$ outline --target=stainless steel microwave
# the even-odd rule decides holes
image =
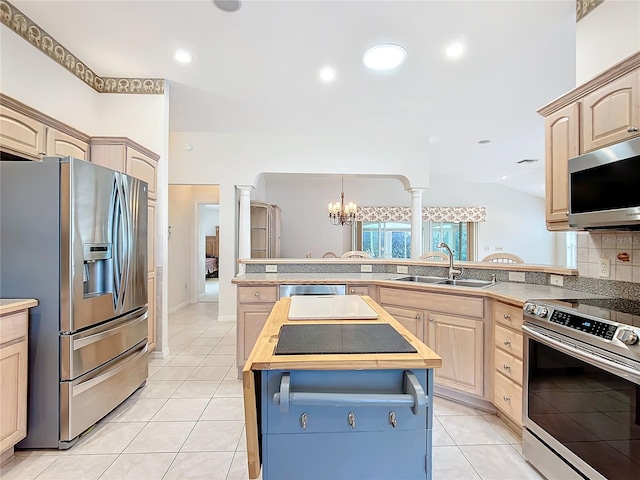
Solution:
[[[587,229],[598,229],[602,228],[640,230],[640,136],[570,159],[568,163],[569,183],[569,223],[571,227]]]

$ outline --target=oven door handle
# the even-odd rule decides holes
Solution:
[[[637,384],[640,384],[640,371],[625,366],[598,356],[591,353],[561,342],[542,334],[524,324],[522,327],[523,332],[533,339],[565,353],[569,354],[595,366],[599,367],[609,372],[628,379]]]

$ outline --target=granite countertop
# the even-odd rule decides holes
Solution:
[[[368,273],[249,273],[236,276],[231,282],[240,285],[262,284],[315,283],[325,284],[336,283],[364,283],[391,286],[401,286],[413,289],[428,290],[434,292],[486,296],[509,302],[522,304],[529,299],[561,299],[608,298],[604,296],[555,286],[521,283],[517,282],[499,282],[488,287],[476,288],[398,281],[398,278],[406,277],[408,274]]]
[[[34,299],[0,299],[0,315],[3,315],[12,313],[29,308],[34,307],[38,305],[38,301]]]

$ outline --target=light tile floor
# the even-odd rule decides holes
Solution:
[[[148,383],[101,421],[69,451],[45,450],[18,451],[15,457],[0,468],[1,480],[87,479],[189,479],[226,480],[247,479],[242,391],[235,364],[235,327],[233,323],[217,321],[217,303],[201,303],[186,307],[170,315],[169,324],[170,354],[166,359],[150,359]],[[521,444],[516,435],[497,417],[441,398],[435,398],[433,439],[433,480],[517,480],[542,478],[526,462],[521,455]]]

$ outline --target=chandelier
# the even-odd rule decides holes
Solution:
[[[340,198],[340,202],[330,203],[328,205],[329,217],[331,224],[338,226],[351,225],[354,223],[356,219],[357,205],[352,202],[345,204],[344,195],[344,180],[342,177],[342,186]]]

